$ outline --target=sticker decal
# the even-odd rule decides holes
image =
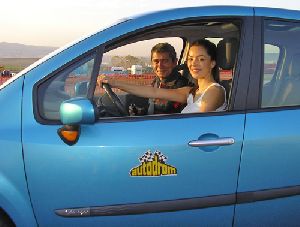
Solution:
[[[166,164],[167,157],[160,152],[160,151],[156,150],[154,154],[151,153],[151,150],[148,150],[143,156],[139,158],[140,163],[142,164],[136,167],[135,167],[130,170],[130,175],[134,177],[143,176],[171,176],[169,175],[173,176],[177,175],[177,169],[174,167],[170,165]]]

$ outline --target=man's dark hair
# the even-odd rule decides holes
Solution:
[[[176,53],[175,49],[171,44],[167,43],[160,43],[156,44],[156,45],[152,47],[151,52],[151,61],[152,59],[153,53],[157,52],[162,53],[168,53],[173,62],[175,62],[177,57],[176,58]]]

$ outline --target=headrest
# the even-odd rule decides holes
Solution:
[[[177,64],[173,70],[178,72],[179,71],[184,70],[188,70],[188,68],[186,62],[185,63],[178,65]]]
[[[194,84],[194,80],[189,71],[188,66],[187,68],[187,64],[186,62],[183,64],[178,65],[172,70],[174,70],[180,73],[183,77],[187,78],[190,83],[193,84]]]
[[[219,67],[225,70],[228,70],[233,68],[234,66],[237,53],[238,46],[238,42],[236,38],[225,38],[219,42],[217,46],[217,62]]]
[[[289,72],[290,76],[298,76],[296,77],[300,76],[300,55],[299,53],[294,55],[293,55],[289,68]]]

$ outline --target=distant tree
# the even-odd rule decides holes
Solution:
[[[125,63],[126,63],[125,67],[128,68],[129,68],[133,65],[138,65],[142,64],[141,58],[140,60],[139,58],[129,55],[128,54],[125,58]]]
[[[124,61],[123,57],[119,56],[113,56],[111,59],[111,65],[114,66],[118,66],[116,67],[120,66],[123,66],[124,68]]]
[[[112,66],[123,67],[126,69],[129,68],[131,68],[132,65],[142,65],[144,67],[148,66],[149,64],[147,59],[141,57],[141,58],[130,55],[126,55],[128,56],[113,56],[111,59],[110,65]]]

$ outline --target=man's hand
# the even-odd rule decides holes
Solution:
[[[101,88],[103,87],[103,84],[110,84],[112,87],[112,83],[111,85],[110,80],[106,75],[102,74],[98,76],[97,81],[98,86]]]

